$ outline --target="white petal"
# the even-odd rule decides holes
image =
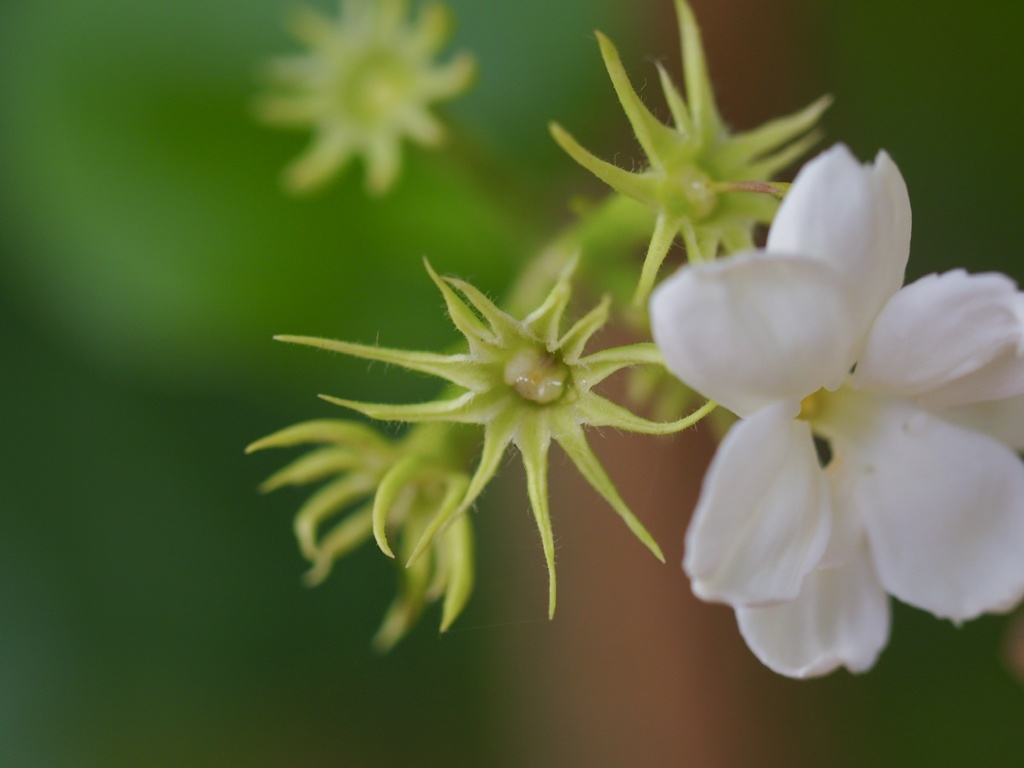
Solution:
[[[873,165],[861,165],[845,145],[836,145],[806,164],[799,173],[781,205],[770,231],[767,243],[767,251],[802,255],[828,262],[842,272],[858,312],[857,323],[862,338],[874,317],[902,284],[910,247],[911,211],[906,187],[898,169],[886,153],[880,152]]]
[[[926,407],[938,409],[983,402],[1011,398],[1024,393],[1024,354],[1017,350],[1008,348],[986,365],[972,373],[964,376],[922,396],[921,401]]]
[[[1013,451],[992,437],[948,423],[905,401],[880,402],[873,415],[865,414],[851,439],[848,458],[859,466],[853,500],[864,522],[880,579],[886,590],[903,601],[955,621],[971,619],[982,613],[1006,610],[1024,596],[1024,466]]]
[[[819,564],[818,568],[831,568],[845,565],[860,554],[865,537],[865,529],[853,502],[852,494],[857,478],[854,466],[841,454],[834,452],[831,460],[824,473],[830,487],[831,509],[831,528],[827,548]]]
[[[940,412],[942,418],[989,435],[1017,451],[1024,451],[1024,394],[1010,399],[977,403]]]
[[[806,577],[801,595],[794,601],[766,607],[737,608],[737,619],[741,633],[754,654],[767,666],[779,674],[800,678],[824,675],[843,665],[852,672],[862,672],[872,667],[888,640],[890,627],[889,601],[879,582],[863,545],[859,555],[843,567],[816,570]]]
[[[962,269],[939,275],[929,275],[905,287],[888,302],[875,321],[853,378],[857,385],[881,389],[888,393],[915,396],[931,392],[930,401],[951,401],[952,391],[976,401],[1024,393],[1024,355],[1018,355],[1018,348],[1024,345],[1024,314],[1016,284],[1006,276],[995,274],[969,275]],[[944,393],[935,391],[959,381]]]
[[[818,564],[827,543],[830,516],[828,487],[819,465],[808,424],[793,420],[797,404],[779,403],[735,425],[725,437],[706,474],[700,498],[687,534],[684,568],[691,579],[694,593],[705,600],[726,602],[735,605],[763,604],[796,598],[804,576]]]
[[[653,337],[665,357],[668,368],[689,386],[740,415],[748,415],[773,402],[789,399],[799,400],[821,388],[837,386],[850,368],[856,331],[839,275],[828,264],[808,259],[749,252],[713,262],[685,267],[663,282],[653,293],[650,306]]]

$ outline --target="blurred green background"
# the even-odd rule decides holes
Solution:
[[[273,343],[274,332],[323,335],[438,350],[455,338],[419,259],[500,294],[523,259],[568,217],[566,199],[601,188],[559,153],[545,130],[557,118],[599,154],[627,166],[639,157],[602,68],[592,30],[600,27],[618,43],[636,85],[656,83],[653,58],[678,73],[678,43],[670,0],[451,0],[459,21],[453,48],[477,54],[481,74],[475,91],[449,109],[458,137],[447,153],[406,155],[405,175],[394,194],[379,202],[364,199],[360,168],[308,200],[284,197],[278,172],[305,144],[303,133],[273,132],[250,120],[258,62],[296,48],[281,28],[288,5],[280,0],[9,0],[0,6],[0,766],[740,765],[728,751],[699,762],[681,737],[677,752],[656,752],[625,725],[613,735],[636,760],[591,754],[555,724],[537,728],[537,714],[524,714],[547,689],[572,690],[572,674],[599,675],[606,664],[644,665],[644,635],[614,658],[568,675],[566,680],[501,673],[531,666],[533,656],[571,630],[571,615],[544,620],[542,561],[526,524],[515,528],[516,540],[495,520],[508,508],[524,519],[525,504],[512,478],[488,495],[479,522],[482,562],[478,590],[458,630],[438,639],[435,614],[386,658],[368,649],[376,625],[392,594],[391,565],[369,548],[341,564],[323,587],[307,591],[290,531],[300,493],[258,497],[254,486],[284,460],[280,454],[243,457],[242,446],[281,425],[338,414],[313,396],[321,391],[355,399],[405,400],[434,393],[430,381]],[[741,129],[833,93],[837,103],[825,118],[829,141],[844,140],[866,159],[885,146],[901,166],[915,206],[911,275],[963,266],[1023,277],[1021,83],[1024,82],[1024,6],[999,0],[695,1],[725,117]],[[774,702],[772,742],[754,747],[758,765],[1024,765],[1024,692],[1002,660],[1007,620],[988,617],[960,629],[897,606],[893,640],[873,673],[798,684],[743,666],[753,701]],[[562,601],[601,601],[613,622],[616,604],[639,599],[626,583],[619,594],[571,592]],[[644,693],[603,687],[606,705]],[[745,700],[717,705],[757,719]],[[713,691],[687,691],[698,709]],[[658,578],[683,580],[674,565]]]

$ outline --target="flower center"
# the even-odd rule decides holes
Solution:
[[[833,457],[833,450],[830,440],[822,435],[819,430],[820,424],[815,423],[822,415],[827,406],[828,397],[835,394],[822,389],[801,400],[801,407],[797,418],[806,421],[812,426],[814,446],[818,457],[819,465],[823,468],[829,465]]]
[[[401,61],[391,54],[383,52],[376,52],[368,55],[354,66],[347,76],[343,88],[342,99],[350,113],[355,119],[371,124],[388,118],[405,99],[409,88],[409,73]]]
[[[713,213],[717,203],[717,196],[711,178],[694,165],[688,165],[668,176],[663,191],[663,203],[669,212],[679,215],[683,215],[695,220],[705,219]]]
[[[560,398],[565,391],[569,373],[567,366],[550,353],[536,348],[525,348],[510,357],[505,366],[503,380],[525,399],[541,404],[548,404]]]
[[[804,398],[801,402],[801,407],[797,418],[810,422],[812,422],[820,415],[825,403],[827,393],[823,389],[818,391]]]

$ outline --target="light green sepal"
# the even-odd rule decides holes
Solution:
[[[516,422],[517,414],[499,414],[485,426],[483,445],[478,464],[462,501],[455,514],[461,514],[470,508],[496,473],[506,449],[513,438],[517,427]]]
[[[538,338],[543,342],[549,351],[557,349],[561,322],[571,296],[571,279],[579,260],[578,253],[571,257],[554,285],[541,305],[523,320],[523,324]]]
[[[550,432],[539,418],[526,420],[521,426],[515,439],[516,445],[520,452],[526,472],[527,489],[531,507],[540,536],[549,576],[549,618],[553,618],[556,606],[556,581],[554,541],[548,501],[547,473]]]
[[[494,335],[497,344],[503,344],[516,337],[520,332],[521,324],[494,304],[484,293],[471,284],[457,278],[445,277],[443,280],[450,286],[462,294],[474,310],[480,314],[489,325]]]
[[[444,533],[447,573],[447,581],[442,611],[441,632],[447,631],[462,612],[473,590],[475,569],[475,551],[472,525],[467,515],[463,514],[454,520]]]
[[[661,62],[656,63],[659,74],[659,80],[666,98],[669,109],[675,123],[677,133],[685,139],[690,137],[693,132],[693,126],[689,110],[683,97],[679,92],[666,69]]]
[[[447,480],[445,492],[436,514],[427,526],[409,557],[406,566],[411,566],[433,542],[435,537],[445,526],[460,507],[469,486],[469,479],[466,475],[458,474],[450,476]]]
[[[792,164],[807,153],[823,139],[823,133],[815,130],[777,151],[749,165],[745,172],[752,178],[759,179],[770,178]]]
[[[666,212],[662,211],[658,215],[650,244],[644,260],[640,278],[633,299],[634,306],[644,306],[654,286],[659,269],[664,261],[673,242],[680,229],[681,222],[669,216]]]
[[[416,454],[405,457],[395,464],[380,480],[374,502],[372,517],[374,537],[381,551],[389,557],[394,558],[394,554],[387,542],[386,531],[387,517],[395,508],[401,499],[402,493],[423,467],[423,459]]]
[[[311,558],[313,564],[303,577],[307,586],[316,586],[323,582],[330,573],[334,562],[351,552],[369,538],[372,533],[372,506],[367,504],[353,512],[335,526],[322,540]]]
[[[352,449],[329,446],[314,451],[297,459],[274,474],[260,485],[260,491],[266,493],[287,485],[298,485],[312,483],[326,478],[331,475],[352,469],[362,464],[363,458]]]
[[[616,372],[625,368],[642,365],[663,365],[663,359],[660,350],[652,343],[639,343],[631,345],[603,350],[580,359],[579,364],[579,378],[585,381],[589,390]]]
[[[700,133],[700,141],[706,145],[715,140],[724,130],[716,104],[708,70],[699,27],[691,8],[685,0],[676,0],[676,8],[679,26],[686,91],[690,112],[696,131]]]
[[[278,341],[314,347],[364,359],[378,361],[396,365],[415,371],[445,379],[457,385],[467,388],[478,388],[485,385],[487,380],[471,355],[461,354],[449,355],[392,349],[313,337],[279,335],[274,337]]]
[[[664,422],[651,421],[636,415],[630,411],[605,399],[593,397],[584,399],[580,405],[580,411],[585,416],[587,424],[596,427],[611,427],[642,434],[657,435],[669,435],[693,427],[716,407],[715,403],[710,401],[689,415],[674,421]]]
[[[412,405],[374,404],[357,402],[325,395],[318,396],[325,401],[351,409],[378,420],[414,423],[436,422],[481,423],[485,416],[473,405],[474,393],[468,392],[456,398]]]
[[[548,125],[552,136],[562,149],[581,165],[618,192],[643,202],[654,205],[658,202],[656,181],[641,174],[633,173],[598,158],[580,145],[560,124],[552,122]]]
[[[411,49],[417,51],[426,56],[431,56],[439,52],[450,39],[453,25],[452,14],[448,7],[438,2],[431,2],[422,7],[413,33],[408,39],[408,44]]]
[[[582,430],[576,423],[561,423],[558,432],[558,442],[586,480],[615,510],[634,534],[661,562],[665,561],[662,551],[651,535],[635,516],[620,496],[614,484],[607,475],[589,446]]]
[[[379,652],[387,652],[413,627],[423,611],[436,563],[434,553],[430,552],[425,556],[420,558],[410,568],[398,567],[399,581],[399,593],[389,608],[372,642],[373,648]],[[401,542],[398,559],[403,561],[408,558],[414,541],[420,537],[425,521],[422,515],[412,514],[407,521]]]
[[[564,359],[568,364],[576,364],[593,335],[603,328],[609,318],[611,303],[611,296],[605,295],[597,305],[571,327],[558,343]]]
[[[596,32],[603,59],[617,95],[631,125],[638,141],[655,169],[664,170],[660,159],[671,155],[679,145],[679,138],[676,133],[659,121],[647,108],[633,89],[614,44],[602,33]]]
[[[332,419],[318,419],[293,425],[253,442],[244,450],[249,453],[268,448],[281,447],[291,447],[296,445],[312,443],[333,443],[358,447],[386,449],[390,444],[369,426],[355,422]]]
[[[796,139],[813,128],[833,101],[831,96],[824,95],[801,110],[792,114],[772,120],[752,130],[734,135],[722,153],[723,160],[731,164],[747,163],[755,160],[774,148],[780,147]]]
[[[362,474],[350,474],[333,481],[319,490],[305,502],[296,515],[293,526],[300,550],[307,559],[312,560],[316,558],[318,548],[316,542],[318,528],[323,520],[373,492],[378,478]]]
[[[482,345],[487,346],[495,344],[498,340],[494,333],[457,295],[447,283],[434,270],[428,261],[424,257],[424,265],[430,277],[442,294],[450,318],[458,330],[468,341],[471,349],[477,349]]]

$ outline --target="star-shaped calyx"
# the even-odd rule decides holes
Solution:
[[[699,30],[694,15],[685,0],[675,0],[680,30],[687,102],[659,63],[659,77],[675,126],[665,125],[650,112],[633,88],[613,43],[598,31],[597,36],[604,62],[620,101],[649,163],[646,169],[633,173],[600,159],[590,153],[556,122],[550,126],[554,139],[574,159],[620,193],[651,206],[658,215],[634,299],[637,305],[645,303],[675,236],[681,235],[691,262],[714,258],[722,246],[728,253],[752,248],[755,225],[770,223],[778,204],[775,187],[762,184],[806,153],[820,137],[813,127],[831,100],[825,96],[800,111],[747,132],[731,135],[719,115],[709,78]]]
[[[308,53],[274,59],[267,70],[274,90],[257,102],[257,113],[266,122],[287,127],[309,127],[314,131],[310,148],[285,170],[284,183],[291,192],[304,192],[323,185],[354,156],[362,156],[367,168],[367,189],[373,194],[386,193],[400,173],[401,143],[404,137],[425,146],[435,146],[444,138],[444,128],[428,108],[434,103],[451,99],[465,91],[474,77],[474,60],[464,53],[441,65],[435,59],[448,40],[452,23],[447,8],[437,2],[424,5],[415,21],[409,21],[407,0],[342,0],[339,19],[331,19],[310,8],[302,8],[294,14],[291,27],[296,37],[308,47]]]
[[[621,497],[585,439],[584,426],[609,427],[646,434],[668,434],[692,426],[714,407],[711,402],[687,417],[673,422],[654,422],[641,417],[595,393],[593,388],[620,369],[640,365],[663,365],[661,355],[653,343],[640,343],[583,354],[588,341],[608,321],[610,301],[607,297],[563,333],[560,327],[571,296],[570,280],[576,264],[573,259],[540,305],[521,321],[503,311],[471,284],[454,278],[438,276],[427,263],[427,270],[443,296],[451,319],[468,344],[464,351],[448,354],[405,351],[309,337],[279,336],[279,340],[307,345],[392,364],[445,379],[453,385],[442,399],[414,405],[367,404],[328,396],[322,398],[380,420],[416,423],[444,422],[482,426],[483,438],[479,461],[457,503],[442,505],[428,529],[436,533],[464,515],[494,476],[506,449],[513,444],[521,455],[526,472],[528,495],[540,536],[549,574],[549,616],[554,614],[556,599],[554,544],[547,492],[548,455],[552,440],[556,440],[592,487],[611,505],[632,532],[663,562],[661,549]],[[374,512],[373,531],[383,552],[391,554],[385,535],[386,509]]]
[[[302,506],[294,519],[294,529],[301,553],[312,563],[305,580],[310,587],[323,582],[336,562],[376,534],[393,557],[382,527],[387,520],[390,538],[397,541],[400,587],[372,643],[379,650],[388,650],[412,628],[428,603],[443,599],[441,631],[447,631],[467,603],[474,583],[474,541],[469,516],[460,516],[442,531],[437,530],[461,500],[470,479],[463,469],[467,453],[464,435],[438,424],[420,425],[393,441],[365,424],[335,418],[298,423],[252,443],[246,452],[303,445],[319,445],[274,474],[260,486],[264,493],[285,486],[324,483]]]

